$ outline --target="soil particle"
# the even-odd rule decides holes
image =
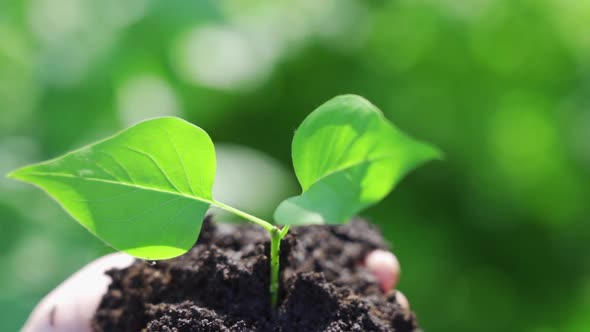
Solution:
[[[395,298],[395,292],[383,294],[374,278],[362,265],[363,258],[373,249],[387,249],[387,245],[378,231],[364,221],[356,219],[343,226],[309,226],[293,228],[283,241],[281,251],[281,288],[279,309],[274,313],[270,310],[268,289],[269,277],[269,264],[268,260],[269,240],[264,230],[253,225],[230,225],[213,223],[208,217],[204,223],[198,243],[186,254],[174,259],[158,262],[154,265],[138,260],[128,268],[107,271],[112,281],[92,321],[94,331],[135,331],[206,332],[220,331],[237,332],[391,331],[400,332],[418,331],[415,316],[404,312]]]

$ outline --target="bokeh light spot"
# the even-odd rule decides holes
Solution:
[[[126,126],[131,125],[143,120],[159,116],[178,116],[181,112],[179,102],[173,89],[166,81],[156,75],[148,74],[143,74],[124,81],[117,91],[117,101],[119,113],[122,121]]]

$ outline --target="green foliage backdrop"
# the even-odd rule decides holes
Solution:
[[[364,213],[381,226],[402,263],[401,286],[426,331],[483,331],[580,332],[590,330],[590,266],[587,255],[590,250],[590,63],[590,2],[574,0],[488,0],[466,1],[411,0],[248,1],[58,0],[5,0],[0,3],[0,172],[5,173],[20,166],[60,155],[151,116],[177,115],[202,126],[216,142],[247,144],[276,158],[287,168],[290,163],[290,145],[293,131],[310,111],[337,94],[352,93],[363,95],[385,112],[387,117],[412,136],[433,143],[446,153],[445,163],[431,163],[409,176],[384,202]],[[36,189],[2,178],[0,182],[0,317],[4,330],[16,330],[39,298],[82,264],[110,250],[68,217],[60,208]]]

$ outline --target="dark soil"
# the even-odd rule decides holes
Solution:
[[[259,227],[251,225],[234,226],[214,223],[206,220],[197,243],[190,252],[178,258],[152,264],[138,259],[130,268],[109,270],[108,274],[113,280],[94,317],[93,325],[94,331],[197,331],[201,332],[220,331],[236,332],[249,331],[263,332],[318,331],[394,331],[399,332],[418,331],[414,315],[405,314],[396,300],[394,292],[386,295],[381,292],[374,278],[362,265],[363,257],[372,249],[388,247],[379,233],[365,221],[355,220],[343,226],[310,226],[293,228],[282,242],[281,261],[282,280],[279,309],[275,314],[271,313],[268,288],[269,278],[269,263],[268,259],[269,241],[265,231]]]

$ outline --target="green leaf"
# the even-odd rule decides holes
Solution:
[[[380,201],[387,195],[406,173],[428,160],[440,158],[442,154],[433,147],[410,138],[396,128],[385,118],[380,110],[364,98],[353,95],[342,95],[334,98],[319,107],[306,118],[294,136],[292,147],[292,156],[295,172],[303,190],[302,195],[289,198],[281,203],[275,212],[274,218],[278,223],[295,225],[308,224],[337,224],[345,222],[361,210]]]
[[[164,259],[181,255],[190,249],[198,237],[204,215],[213,201],[211,195],[216,165],[213,143],[205,131],[181,119],[168,117],[145,121],[107,139],[80,149],[50,161],[25,167],[13,172],[8,176],[38,186],[48,192],[68,212],[88,230],[116,249],[144,259]]]

